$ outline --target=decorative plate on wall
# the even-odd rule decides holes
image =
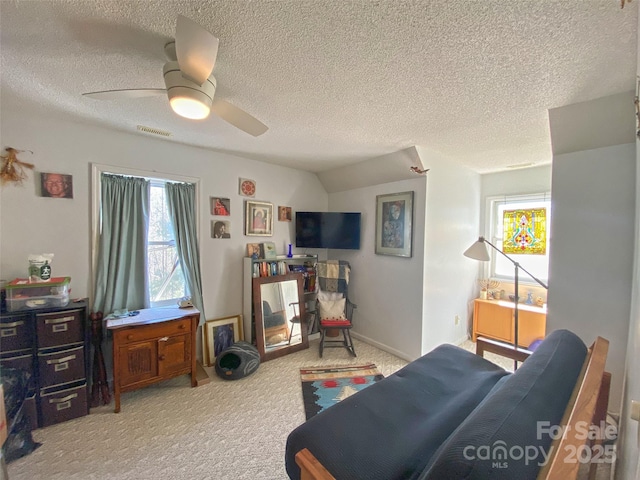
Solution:
[[[251,197],[255,197],[256,187],[256,182],[252,180],[240,178],[239,189],[239,193],[244,196]]]

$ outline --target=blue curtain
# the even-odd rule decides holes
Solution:
[[[197,223],[196,208],[195,185],[188,183],[166,183],[165,188],[168,209],[174,231],[174,235],[178,257],[181,264],[186,283],[191,295],[193,304],[200,312],[200,324],[204,323],[205,316],[203,307],[201,274],[200,267],[200,259],[196,227]]]
[[[115,310],[122,309],[134,310],[149,307],[147,271],[147,237],[149,217],[150,182],[142,178],[102,174],[101,179],[101,219],[95,290],[94,311],[102,311],[106,316]]]

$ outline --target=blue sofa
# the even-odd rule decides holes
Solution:
[[[549,335],[515,373],[510,373],[481,357],[453,345],[442,345],[397,372],[315,416],[290,433],[286,447],[286,469],[290,479],[300,479],[300,470],[295,458],[297,453],[306,448],[337,480],[361,479],[366,480],[418,479],[423,480],[500,478],[509,479],[535,479],[551,446],[552,436],[538,432],[538,425],[559,425],[587,357],[587,348],[577,336],[567,330],[558,330]],[[535,452],[537,458],[516,458],[519,451],[511,447],[527,448],[530,456]]]

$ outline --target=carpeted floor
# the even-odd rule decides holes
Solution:
[[[305,420],[300,380],[300,368],[305,366],[354,365],[374,363],[386,378],[408,362],[362,342],[354,340],[358,357],[353,359],[344,349],[330,349],[320,360],[317,341],[311,341],[311,348],[262,364],[254,375],[238,381],[224,381],[213,375],[211,383],[191,389],[187,375],[139,391],[123,394],[121,414],[113,414],[113,404],[93,409],[91,415],[35,431],[33,437],[43,445],[31,454],[8,465],[9,479],[14,480],[66,480],[70,479],[129,480],[165,478],[175,480],[221,480],[258,479],[283,480],[287,478],[284,467],[284,449],[288,433]],[[489,358],[509,367],[510,362],[495,356]],[[598,474],[598,480],[608,479],[607,470]],[[470,341],[462,346],[474,352],[475,347]]]
[[[93,409],[91,415],[35,431],[33,437],[43,445],[31,454],[8,465],[9,479],[14,480],[63,480],[71,479],[130,480],[164,478],[174,480],[217,480],[260,479],[281,480],[287,478],[284,467],[284,452],[286,439],[291,430],[305,421],[299,370],[304,366],[375,363],[382,374],[388,376],[408,362],[356,340],[357,358],[352,358],[345,349],[330,349],[319,359],[317,341],[312,341],[309,349],[261,364],[255,375],[236,381],[223,381],[213,374],[212,383],[191,389],[187,375],[154,386],[122,395],[122,409],[120,414],[113,414],[113,404]]]

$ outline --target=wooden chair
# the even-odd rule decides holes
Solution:
[[[350,333],[352,325],[353,310],[358,307],[345,296],[345,308],[344,313],[345,319],[328,319],[324,320],[321,318],[319,327],[321,335],[320,341],[319,352],[320,357],[322,358],[324,348],[345,348],[355,357],[357,356]],[[343,334],[343,340],[326,340],[327,334],[329,330],[337,330]],[[316,311],[320,311],[319,305]]]
[[[350,333],[353,323],[353,313],[357,306],[348,299],[348,288],[350,273],[350,264],[345,261],[328,260],[317,264],[318,298],[316,304],[316,310],[319,320],[319,330],[321,335],[318,355],[323,356],[324,348],[346,348],[352,356],[357,356]],[[336,318],[323,318],[323,304],[325,308],[332,301],[334,306],[344,298],[344,308]],[[336,300],[322,300],[323,292],[333,294]],[[339,336],[341,331],[343,340],[327,340],[327,337]],[[330,332],[337,332],[337,335],[331,335]]]

